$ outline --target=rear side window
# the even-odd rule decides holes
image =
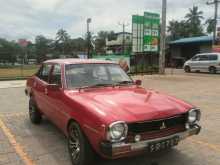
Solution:
[[[36,76],[42,80],[46,82],[48,82],[50,72],[51,68],[52,65],[50,64],[43,64]]]
[[[50,84],[56,84],[61,86],[61,66],[59,64],[55,64],[53,68],[52,74],[50,80]]]
[[[210,55],[209,58],[210,61],[214,61],[218,60],[218,56],[216,55]]]

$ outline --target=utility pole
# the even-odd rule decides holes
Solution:
[[[89,29],[89,25],[91,22],[92,21],[91,18],[88,18],[87,21],[87,54],[88,58],[91,58],[90,50],[91,44],[91,35]]]
[[[213,5],[214,4],[215,5],[214,18],[214,26],[213,41],[213,45],[217,44],[216,43],[216,37],[217,39],[216,34],[217,23],[218,11],[218,3],[220,3],[220,1],[218,0],[215,0],[207,2],[207,5]]]
[[[125,28],[130,25],[127,23],[126,25],[123,21],[123,23],[119,23],[120,27],[121,25],[123,29],[123,37],[122,46],[123,48],[122,49],[124,50],[122,51],[124,56],[125,52]]]
[[[166,14],[167,4],[167,0],[162,0],[162,19],[161,30],[160,45],[160,49],[159,64],[159,73],[161,74],[165,74],[165,51],[166,47],[165,49],[166,45]]]

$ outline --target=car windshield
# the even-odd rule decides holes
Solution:
[[[69,88],[83,88],[90,87],[105,86],[112,85],[127,84],[131,84],[133,83],[131,79],[124,71],[119,65],[115,64],[69,64],[71,65],[66,65],[65,70],[66,80],[68,89]]]

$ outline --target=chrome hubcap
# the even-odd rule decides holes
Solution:
[[[80,146],[79,135],[76,129],[74,128],[72,128],[70,132],[69,143],[69,147],[71,154],[73,160],[76,161],[78,160],[80,153]]]

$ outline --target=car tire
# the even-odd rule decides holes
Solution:
[[[94,160],[94,156],[95,156],[94,152],[91,147],[86,137],[82,131],[81,130],[80,126],[75,122],[71,122],[69,125],[68,130],[68,149],[72,163],[74,165],[92,165]]]
[[[216,68],[212,66],[212,67],[209,68],[209,73],[214,74],[216,73]]]
[[[191,68],[188,66],[186,66],[185,65],[184,70],[186,73],[190,73],[191,72]]]
[[[30,119],[33,124],[40,124],[42,119],[42,115],[39,111],[33,98],[31,97],[29,101],[29,115]]]

